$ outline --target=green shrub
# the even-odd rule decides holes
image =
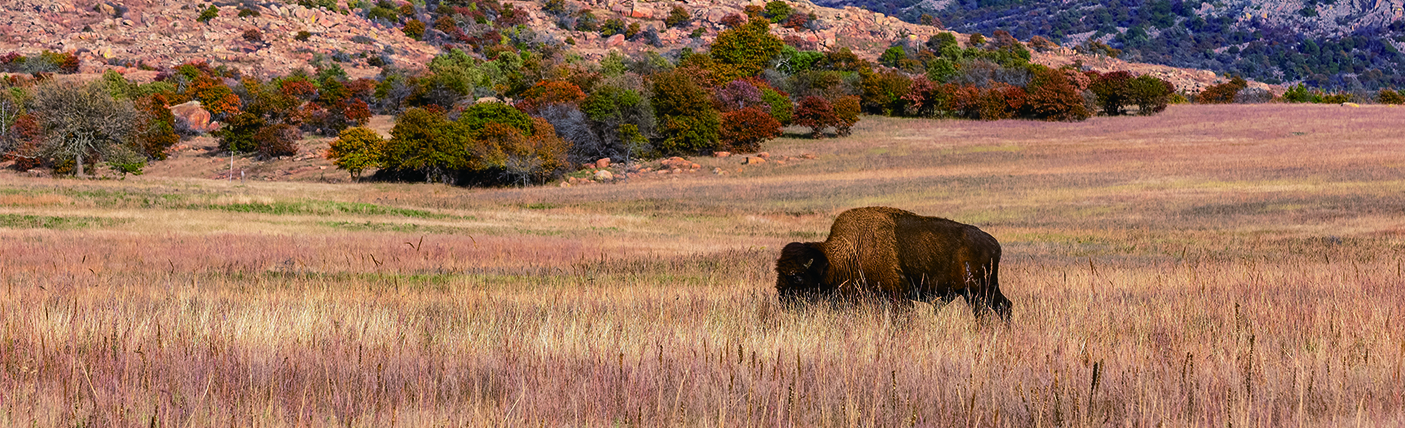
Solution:
[[[767,3],[764,7],[762,14],[766,18],[772,23],[779,23],[787,18],[793,13],[794,9],[787,3],[781,0],[774,0]]]
[[[1144,75],[1131,79],[1128,83],[1129,102],[1138,106],[1138,115],[1149,116],[1164,111],[1169,104],[1171,96],[1175,91],[1174,85],[1167,81],[1148,75]]]
[[[1125,107],[1132,102],[1131,85],[1133,77],[1129,71],[1115,71],[1100,75],[1090,84],[1089,89],[1096,97],[1096,101],[1106,115],[1113,116],[1125,114]]]
[[[681,6],[674,6],[664,21],[667,27],[671,28],[685,26],[692,18],[689,12]]]
[[[198,22],[207,23],[214,18],[218,17],[219,9],[215,5],[210,5],[209,7],[201,11],[196,19]]]
[[[300,41],[305,41],[309,40],[312,34],[309,32],[304,30],[297,33],[293,39]]]
[[[789,96],[776,90],[769,88],[762,88],[762,101],[766,103],[769,107],[771,116],[783,125],[789,125],[793,119],[794,105]]]
[[[623,20],[619,18],[610,18],[600,27],[600,34],[605,37],[609,37],[618,34],[624,34],[627,29]]]
[[[1318,103],[1322,102],[1321,92],[1309,90],[1304,84],[1300,83],[1289,88],[1282,97],[1283,100],[1290,103]]]
[[[652,104],[661,126],[664,139],[658,147],[667,154],[696,153],[714,149],[718,136],[720,119],[710,100],[710,96],[686,74],[679,69],[655,74],[651,79],[651,88],[653,92]]]
[[[887,70],[888,71],[876,72],[866,71],[861,73],[862,103],[864,110],[876,114],[891,115],[905,111],[903,98],[910,90],[912,83],[912,79],[902,72]]]
[[[326,158],[332,161],[335,166],[348,171],[353,179],[358,179],[365,169],[378,167],[386,142],[379,134],[370,129],[362,127],[353,127],[342,130],[337,139],[329,143],[329,148],[326,154]]]
[[[892,46],[882,53],[879,58],[879,63],[886,66],[897,68],[900,61],[907,59],[906,51],[900,46]]]
[[[780,54],[784,45],[781,39],[771,34],[766,21],[756,20],[736,28],[727,29],[718,34],[711,47],[710,55],[716,62],[736,67],[737,76],[718,76],[721,81],[729,81],[738,77],[754,76],[769,65],[770,61]]]

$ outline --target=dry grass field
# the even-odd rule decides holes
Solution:
[[[0,421],[5,426],[1282,426],[1405,426],[1405,195],[1405,109],[1373,106],[1177,106],[1157,117],[1096,118],[1082,123],[936,121],[867,117],[849,139],[780,139],[767,146],[774,155],[817,154],[816,161],[743,167],[733,159],[694,159],[732,172],[570,188],[470,189],[421,184],[222,181],[155,174],[115,182],[0,176]],[[785,312],[776,307],[772,263],[785,242],[823,239],[834,216],[847,208],[888,205],[979,225],[1004,243],[1003,290],[1015,303],[1010,325],[976,321],[963,301],[895,316],[878,307]]]

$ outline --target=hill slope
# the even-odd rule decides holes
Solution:
[[[139,0],[120,4],[90,0],[16,0],[0,6],[0,51],[30,55],[45,50],[76,52],[83,61],[83,73],[96,73],[115,68],[122,72],[132,67],[163,68],[198,59],[256,74],[282,74],[323,61],[335,61],[353,77],[366,77],[379,73],[379,63],[405,68],[420,68],[443,48],[463,43],[461,39],[499,31],[493,26],[461,22],[462,32],[452,35],[429,28],[422,41],[409,38],[400,30],[404,23],[369,19],[365,2],[337,2],[335,10],[269,1],[219,1],[211,3],[183,0]],[[684,48],[703,49],[722,28],[725,15],[743,13],[746,1],[677,2],[627,1],[599,2],[566,0],[564,9],[577,11],[594,10],[600,20],[619,18],[655,32],[656,38],[603,37],[599,31],[569,31],[545,1],[502,2],[520,13],[507,27],[523,28],[588,59],[603,57],[608,51],[675,53]],[[820,49],[847,47],[872,60],[895,41],[906,38],[921,42],[941,29],[909,23],[888,15],[852,7],[832,8],[802,1],[792,3],[794,9],[812,15],[814,24],[800,31],[773,24],[772,31],[794,43]],[[1185,90],[1194,91],[1223,79],[1201,70],[1140,64],[1084,55],[1066,49],[1037,54],[1034,61],[1048,65],[1068,64],[1077,60],[1097,71],[1126,70],[1163,77]],[[674,5],[686,9],[693,18],[687,24],[670,28],[664,20]],[[199,13],[212,5],[219,8],[218,14],[207,22],[198,21]],[[425,22],[434,22],[428,7],[419,7],[414,15]],[[243,34],[257,29],[261,40],[248,40]],[[296,35],[304,30],[310,36],[302,41]],[[505,26],[498,16],[497,28]]]
[[[835,6],[853,5],[893,14],[915,23],[923,13],[932,15],[954,31],[990,33],[1003,28],[1022,40],[1038,34],[1070,47],[1094,39],[1122,49],[1127,60],[1211,70],[1240,75],[1271,83],[1302,82],[1318,87],[1355,90],[1405,86],[1405,57],[1400,53],[1405,47],[1405,24],[1401,20],[1405,0],[1229,0],[1214,2],[1170,0],[1135,0],[1115,2],[1084,0],[835,0],[824,3]]]

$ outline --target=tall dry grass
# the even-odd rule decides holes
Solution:
[[[1239,126],[1323,127],[1317,110],[1282,108],[1256,120],[1225,118],[1224,109],[1182,107],[1117,132],[1064,124],[923,122],[880,119],[848,141],[779,141],[777,151],[820,151],[819,162],[742,172],[738,178],[695,178],[592,188],[479,190],[416,185],[329,186],[280,183],[251,185],[153,180],[136,184],[4,178],[5,213],[122,220],[61,229],[9,226],[0,241],[0,425],[51,426],[440,426],[1153,426],[1385,426],[1405,424],[1403,268],[1405,225],[1398,202],[1405,152],[1372,139],[1378,127],[1335,128],[1317,142],[1282,137],[1235,147]],[[964,302],[893,315],[882,307],[778,311],[770,268],[778,246],[792,240],[818,240],[839,209],[881,202],[979,224],[1005,243],[1004,291],[1016,304],[1010,325],[975,320]],[[211,205],[316,200],[363,202],[424,211],[297,209],[239,213]],[[973,136],[967,142],[901,137],[930,130]],[[1176,140],[1190,126],[1204,133],[1181,146],[1135,142]],[[1058,140],[1075,131],[1098,137],[1097,142]]]

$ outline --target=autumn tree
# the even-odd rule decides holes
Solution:
[[[1052,121],[1078,121],[1085,120],[1092,115],[1084,105],[1083,97],[1071,81],[1066,73],[1061,70],[1053,69],[1044,69],[1035,73],[1026,89],[1028,93],[1028,98],[1026,107],[1031,117]]]
[[[710,100],[709,95],[686,74],[679,70],[675,70],[656,74],[651,77],[652,102],[664,139],[658,147],[666,153],[695,153],[713,149],[718,137],[718,130],[720,119]]]
[[[369,128],[361,127],[351,127],[341,131],[337,139],[329,143],[329,148],[326,154],[326,158],[332,161],[334,165],[349,172],[353,180],[359,179],[360,175],[365,169],[377,167],[379,164],[381,153],[384,149],[385,141],[379,134]]]
[[[832,103],[823,97],[815,96],[809,96],[802,99],[795,111],[794,124],[810,128],[812,138],[822,138],[826,128],[842,126],[842,122],[836,114]]]
[[[730,150],[736,152],[754,152],[759,150],[762,142],[781,136],[781,124],[767,112],[757,107],[747,107],[722,114],[722,125],[720,131],[720,141]]]
[[[722,81],[728,81],[732,78],[754,76],[767,66],[771,60],[781,53],[784,44],[780,38],[770,34],[768,22],[763,20],[752,20],[742,26],[728,29],[719,33],[710,49],[710,56],[718,63],[735,67],[736,76],[723,76]]]

